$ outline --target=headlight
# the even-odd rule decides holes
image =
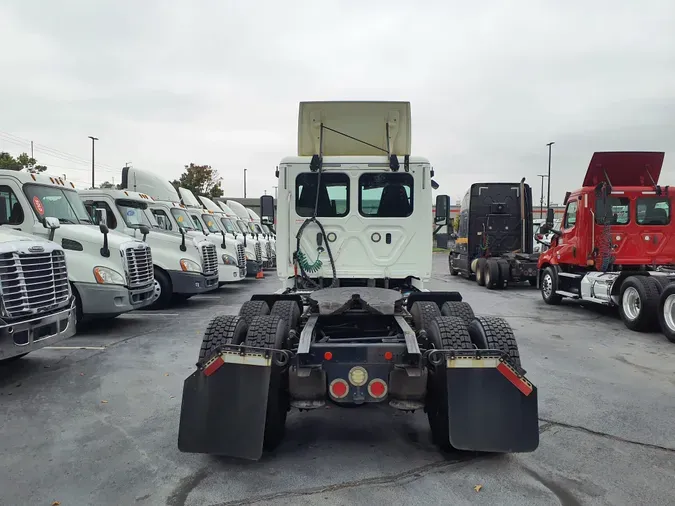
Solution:
[[[187,259],[181,259],[180,262],[181,269],[185,272],[201,272],[201,268],[200,264],[194,261]]]
[[[237,262],[235,258],[231,255],[227,254],[223,254],[222,257],[223,263],[226,265],[232,265],[236,266]]]
[[[94,276],[98,284],[112,284],[125,285],[125,278],[121,274],[114,270],[106,267],[100,266],[96,266],[93,270]]]

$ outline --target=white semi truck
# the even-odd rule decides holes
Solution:
[[[76,307],[68,279],[65,251],[57,244],[4,226],[0,228],[0,364],[20,358],[31,352],[54,344],[74,335],[76,330]],[[4,193],[0,197],[0,224],[6,225],[13,209]]]
[[[252,224],[251,218],[246,208],[240,203],[234,200],[228,200],[224,203],[238,216],[237,223],[242,231],[242,232],[246,232],[249,239],[254,240],[260,245],[261,254],[260,255],[260,259],[263,269],[268,269],[272,267],[271,250],[270,252],[271,247],[268,240],[257,232],[255,227]]]
[[[180,187],[178,191],[180,198],[195,226],[202,231],[213,244],[217,247],[221,262],[219,266],[219,285],[240,281],[246,277],[246,263],[244,246],[228,234],[224,227],[213,213],[204,208],[189,189]]]
[[[91,216],[96,221],[100,215],[108,228],[137,238],[143,238],[151,246],[155,291],[150,309],[161,309],[170,304],[171,300],[181,299],[213,289],[206,276],[202,274],[202,255],[198,245],[190,238],[186,238],[177,232],[170,232],[160,227],[149,208],[149,203],[153,201],[149,195],[128,190],[108,189],[97,188],[92,190],[82,190],[78,192]]]
[[[7,205],[7,219],[1,226],[55,241],[65,251],[68,275],[75,298],[77,320],[114,317],[129,311],[146,307],[153,302],[154,284],[151,250],[147,243],[108,229],[105,225],[95,226],[85,208],[73,184],[54,177],[16,171],[0,170],[0,198],[4,198]]]
[[[184,452],[216,454],[256,460],[283,441],[288,410],[318,410],[329,404],[338,408],[380,403],[402,413],[425,410],[433,441],[441,447],[494,453],[531,452],[539,446],[538,391],[524,374],[514,333],[504,318],[476,316],[458,292],[426,290],[432,268],[432,228],[428,225],[432,209],[433,168],[426,158],[411,155],[410,103],[404,102],[312,102],[300,104],[297,155],[284,158],[278,166],[277,272],[282,286],[275,293],[258,293],[242,305],[238,315],[218,315],[210,322],[200,348],[197,368],[184,382],[177,447]]]
[[[269,264],[269,268],[276,268],[276,243],[274,237],[261,221],[260,217],[256,212],[249,208],[245,208],[251,220],[249,226],[253,232],[255,232],[257,236],[262,237],[266,242],[266,250]]]
[[[138,192],[150,196],[148,206],[160,226],[166,230],[179,233],[183,236],[187,236],[185,240],[191,240],[200,253],[201,262],[190,264],[191,271],[194,275],[190,282],[201,289],[203,283],[207,292],[218,288],[219,280],[219,261],[216,246],[202,233],[195,227],[184,206],[180,201],[178,193],[168,180],[163,179],[150,172],[130,167],[124,167],[122,173],[121,188]],[[177,298],[186,299],[196,294],[184,293]]]

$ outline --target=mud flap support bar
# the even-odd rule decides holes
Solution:
[[[418,363],[414,366],[406,366],[405,369],[408,376],[413,377],[420,377],[422,373],[422,358],[416,335],[415,333],[403,316],[399,315],[394,315],[395,320],[401,329],[404,335],[408,355],[409,355]]]

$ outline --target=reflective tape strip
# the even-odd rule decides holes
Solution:
[[[272,360],[260,354],[250,354],[242,355],[238,353],[225,352],[208,361],[204,368],[204,373],[207,377],[211,375],[225,363],[233,364],[257,366],[271,366]]]
[[[518,376],[514,370],[509,366],[503,362],[497,366],[497,370],[501,372],[504,377],[505,377],[517,388],[527,397],[533,390],[533,385],[523,378]]]
[[[204,376],[210,376],[223,365],[224,361],[220,356],[215,357],[207,363],[204,369]]]
[[[499,358],[489,358],[477,359],[473,357],[456,357],[453,359],[448,359],[446,366],[448,368],[496,368],[499,364]]]

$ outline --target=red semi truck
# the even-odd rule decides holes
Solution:
[[[668,339],[675,342],[675,314],[670,314],[675,308],[675,286],[667,287],[675,278],[675,223],[671,217],[673,194],[669,187],[658,184],[664,158],[664,152],[596,152],[592,157],[581,188],[566,195],[564,216],[560,230],[553,230],[553,209],[548,210],[545,228],[553,232],[551,247],[540,256],[538,262],[538,285],[545,303],[558,305],[564,297],[617,307],[626,326],[634,331],[649,331],[658,328],[659,324]]]

